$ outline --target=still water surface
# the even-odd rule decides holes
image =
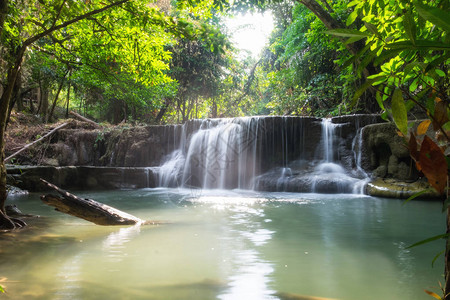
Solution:
[[[384,199],[353,195],[330,195],[275,193],[259,193],[244,191],[210,191],[170,189],[142,189],[136,190],[97,192],[76,192],[81,196],[103,202],[147,220],[161,220],[169,223],[156,226],[112,227],[98,226],[54,211],[39,200],[39,195],[16,196],[10,200],[26,213],[39,214],[41,218],[27,221],[33,225],[19,233],[0,235],[0,278],[7,279],[0,284],[6,288],[7,294],[0,294],[0,299],[197,299],[255,300],[270,299],[311,299],[306,296],[346,300],[377,299],[430,299],[423,289],[439,292],[439,281],[443,281],[443,258],[439,257],[432,268],[432,260],[443,248],[443,242],[435,242],[410,249],[405,248],[418,241],[444,232],[445,221],[439,202],[411,202],[405,205],[400,200]]]

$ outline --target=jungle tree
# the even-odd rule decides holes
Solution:
[[[2,0],[0,4],[0,48],[2,60],[2,74],[6,74],[3,79],[3,91],[0,100],[0,226],[4,228],[13,228],[21,222],[7,218],[4,208],[7,194],[6,185],[6,167],[4,161],[4,134],[12,95],[16,80],[28,51],[33,47],[33,51],[43,51],[74,66],[89,66],[93,69],[97,68],[99,73],[104,73],[104,66],[118,67],[117,74],[127,74],[127,79],[132,79],[148,86],[160,84],[171,81],[166,72],[170,55],[164,48],[168,38],[198,36],[208,43],[221,40],[221,35],[211,34],[210,27],[203,24],[194,24],[181,16],[176,18],[165,15],[156,7],[148,5],[148,1],[141,0],[91,1],[60,0],[40,1],[16,1]],[[220,46],[210,46],[216,51],[220,51]],[[37,43],[44,39],[49,40],[43,45]]]

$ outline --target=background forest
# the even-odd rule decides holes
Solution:
[[[364,93],[358,103],[351,99],[364,79],[355,75],[354,63],[344,63],[351,53],[339,40],[330,37],[324,24],[313,12],[300,2],[250,3],[242,2],[240,6],[209,1],[197,2],[193,6],[183,2],[157,1],[149,5],[146,1],[133,1],[128,7],[104,12],[37,40],[25,53],[18,79],[15,84],[10,109],[38,115],[44,123],[68,116],[68,110],[74,110],[95,120],[109,123],[131,122],[155,124],[180,123],[192,118],[229,117],[248,115],[309,115],[322,116],[364,112],[376,112],[380,110],[372,93]],[[50,12],[56,17],[67,9],[68,13],[83,9],[80,1],[23,1],[17,2],[8,15],[13,17],[5,25],[2,36],[1,58],[3,70],[0,79],[3,87],[7,82],[7,64],[11,45],[19,35],[29,35],[31,31],[51,24]],[[274,17],[275,27],[265,48],[256,59],[248,53],[240,53],[230,42],[231,32],[224,25],[225,18],[238,12],[255,11],[271,11]],[[322,1],[321,5],[338,21],[344,23],[353,10],[347,1]]]

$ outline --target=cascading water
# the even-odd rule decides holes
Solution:
[[[199,129],[193,133],[186,146],[183,142],[180,148],[172,153],[158,171],[160,186],[200,187],[210,189],[249,189],[253,188],[253,179],[258,171],[257,145],[258,141],[258,118],[238,118],[236,119],[220,119],[200,121]],[[182,139],[187,139],[185,132]]]
[[[331,119],[321,119],[286,117],[248,117],[244,118],[195,120],[184,124],[178,149],[168,156],[160,167],[154,168],[154,172],[157,173],[159,186],[168,187],[197,187],[209,189],[248,189],[280,191],[327,193],[362,193],[366,181],[362,180],[368,177],[359,170],[355,171],[348,169],[348,164],[342,165],[340,156],[345,155],[348,160],[347,153],[340,154],[338,145],[342,142],[342,137],[337,135],[336,131],[349,123],[334,124]],[[354,138],[350,153],[360,148],[354,145],[359,142]],[[358,165],[358,157],[349,157],[357,162],[350,165]]]
[[[344,124],[333,124],[331,119],[322,119],[322,142],[321,140],[323,160],[314,168],[312,176],[312,192],[326,192],[330,191],[336,193],[362,193],[366,182],[361,183],[361,179],[350,176],[347,170],[334,159],[336,155],[334,145],[336,137],[335,131],[338,126],[342,126]]]
[[[329,118],[327,118],[322,120],[322,137],[323,153],[324,157],[323,162],[328,163],[333,162],[334,152],[333,142],[334,142],[336,124],[333,124]]]
[[[352,150],[354,154],[354,158],[356,170],[356,176],[360,177],[362,179],[355,185],[354,189],[354,193],[363,194],[364,192],[365,185],[370,181],[370,177],[369,176],[364,170],[361,166],[362,154],[362,143],[363,141],[362,136],[364,127],[358,129],[354,139],[353,138],[352,146]]]

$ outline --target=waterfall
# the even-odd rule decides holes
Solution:
[[[365,185],[369,182],[370,178],[369,176],[364,170],[361,166],[362,156],[362,143],[363,141],[362,136],[364,127],[360,128],[358,128],[357,132],[353,140],[352,145],[352,151],[354,155],[354,159],[356,170],[356,175],[362,178],[361,181],[356,184],[354,188],[353,192],[359,194],[363,194]]]
[[[330,118],[326,118],[322,120],[322,142],[323,148],[324,162],[330,163],[333,162],[334,158],[334,149],[333,145],[335,134],[335,129],[337,125],[332,123],[332,121]]]
[[[153,169],[157,175],[159,186],[166,187],[192,187],[210,189],[253,189],[258,190],[326,193],[361,193],[368,177],[360,167],[360,138],[355,137],[353,129],[356,124],[343,119],[334,124],[332,119],[325,119],[289,117],[246,117],[242,118],[193,120],[184,123],[178,142],[178,148],[164,158],[160,166]],[[357,170],[352,170],[349,165],[357,166]],[[340,159],[345,159],[346,163],[342,164]],[[350,146],[346,141],[352,142]]]
[[[259,122],[258,118],[216,119],[211,119],[195,121],[198,128],[188,137],[184,127],[180,147],[171,154],[159,168],[159,180],[160,186],[198,187],[210,189],[231,189],[235,188],[246,189],[253,189],[253,179],[259,170],[257,147]]]

